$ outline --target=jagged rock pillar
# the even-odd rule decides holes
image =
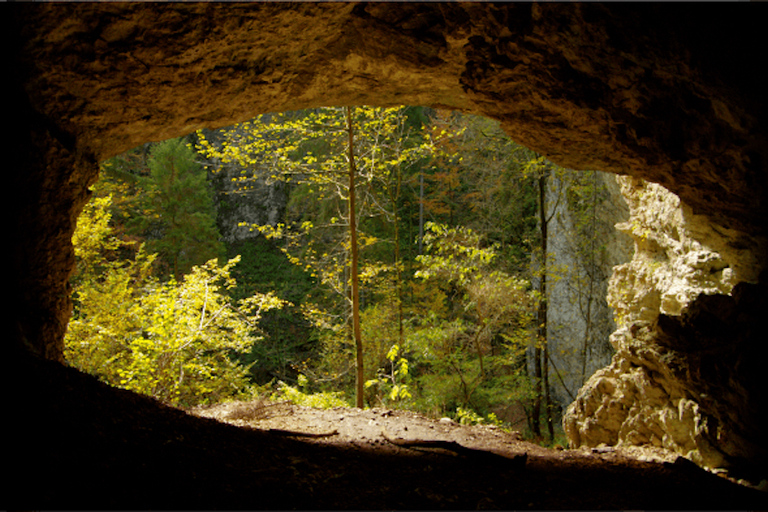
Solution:
[[[755,477],[765,473],[758,460],[766,460],[764,397],[758,396],[757,367],[765,361],[765,344],[759,331],[766,302],[765,293],[756,284],[761,264],[747,253],[722,241],[720,232],[704,225],[678,197],[661,186],[624,176],[619,180],[630,207],[630,219],[616,227],[631,236],[636,244],[632,262],[616,267],[609,285],[608,301],[615,311],[618,328],[609,338],[616,352],[610,365],[592,376],[566,412],[563,424],[571,446],[624,445],[651,445],[675,452],[711,469],[735,466]]]

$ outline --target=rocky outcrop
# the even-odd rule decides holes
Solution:
[[[681,201],[665,210],[671,217],[650,217],[640,225],[652,228],[647,235],[628,226],[638,245],[638,256],[618,273],[612,291],[622,325],[613,340],[617,353],[610,367],[591,381],[579,397],[569,430],[575,443],[659,441],[712,465],[721,451],[725,460],[765,460],[765,429],[756,428],[750,411],[763,410],[761,368],[766,349],[755,342],[764,314],[756,289],[765,285],[766,237],[768,222],[768,142],[764,85],[755,75],[756,64],[766,60],[762,9],[750,4],[696,6],[695,24],[688,5],[475,3],[38,3],[7,5],[0,20],[6,41],[6,101],[14,107],[14,124],[5,142],[13,149],[5,160],[13,204],[10,215],[8,285],[11,347],[58,360],[71,304],[67,282],[74,261],[70,238],[97,171],[97,162],[141,144],[233,124],[264,112],[343,104],[406,104],[453,108],[498,119],[513,139],[545,155],[563,167],[625,174],[662,185]],[[661,208],[668,201],[659,188],[648,187]]]
[[[761,413],[766,400],[758,389],[759,355],[765,353],[760,319],[752,315],[765,308],[766,298],[758,286],[746,283],[756,281],[759,264],[737,249],[715,241],[723,236],[713,230],[706,233],[689,208],[662,186],[623,176],[619,181],[630,208],[630,219],[616,227],[633,238],[636,247],[632,261],[616,267],[609,284],[608,301],[615,311],[618,328],[609,338],[616,352],[611,365],[592,376],[568,409],[563,423],[571,445],[651,445],[674,451],[704,466],[715,468],[737,465],[744,469],[746,460],[766,460],[767,451],[758,434],[767,427]],[[752,467],[753,478],[766,468]]]

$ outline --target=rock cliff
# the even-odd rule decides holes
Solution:
[[[597,172],[579,176],[572,172],[551,178],[547,196],[551,218],[548,228],[551,264],[555,278],[549,280],[547,287],[548,313],[548,329],[547,336],[552,374],[549,380],[555,399],[563,411],[574,400],[580,388],[593,373],[609,364],[614,351],[609,342],[609,336],[616,328],[612,310],[606,302],[608,283],[614,266],[628,262],[632,256],[633,246],[630,237],[614,228],[616,224],[628,219],[628,208],[617,183],[615,175]],[[575,184],[588,191],[583,204],[576,204],[569,196],[567,188]]]
[[[755,440],[766,424],[760,412],[766,401],[746,391],[757,384],[757,357],[761,352],[759,320],[750,316],[765,307],[765,297],[758,286],[746,284],[757,280],[755,272],[761,266],[737,248],[728,248],[716,230],[704,228],[688,206],[666,188],[631,177],[618,178],[630,208],[630,219],[616,227],[633,238],[636,251],[631,262],[615,267],[608,289],[608,302],[615,311],[618,328],[609,339],[616,352],[610,365],[594,374],[568,409],[563,423],[571,445],[651,445],[674,451],[705,467],[720,468],[736,464],[744,469],[744,460],[766,459],[765,447]],[[758,473],[766,469],[751,468]]]

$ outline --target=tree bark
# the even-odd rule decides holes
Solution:
[[[345,107],[347,129],[349,141],[348,153],[349,159],[349,194],[348,198],[349,220],[350,250],[350,283],[352,299],[351,303],[352,329],[356,352],[356,405],[359,409],[364,407],[363,399],[364,395],[364,371],[363,348],[360,324],[359,305],[358,249],[357,244],[356,212],[355,197],[355,184],[357,172],[354,151],[354,135],[351,112],[351,107]]]
[[[539,219],[541,240],[540,244],[541,258],[540,264],[539,291],[540,296],[537,317],[537,341],[534,351],[534,370],[535,374],[534,397],[532,412],[532,432],[534,436],[541,436],[540,422],[542,401],[545,402],[544,412],[547,419],[547,424],[551,432],[551,407],[548,389],[548,363],[546,359],[548,355],[547,344],[547,279],[548,221],[546,209],[546,182],[549,174],[546,172],[538,177],[539,199]]]

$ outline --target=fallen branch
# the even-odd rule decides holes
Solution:
[[[334,436],[339,434],[337,430],[329,431],[331,432],[316,433],[302,432],[271,428],[266,431],[271,434],[282,436],[297,437],[318,438],[329,437]]]
[[[518,469],[523,469],[527,461],[527,453],[512,457],[508,457],[489,451],[477,449],[469,448],[453,441],[416,439],[415,440],[397,439],[391,437],[387,432],[385,428],[382,428],[381,433],[384,439],[395,446],[412,449],[424,448],[431,449],[441,449],[450,451],[459,456],[470,458],[488,463],[500,463],[511,468]]]

